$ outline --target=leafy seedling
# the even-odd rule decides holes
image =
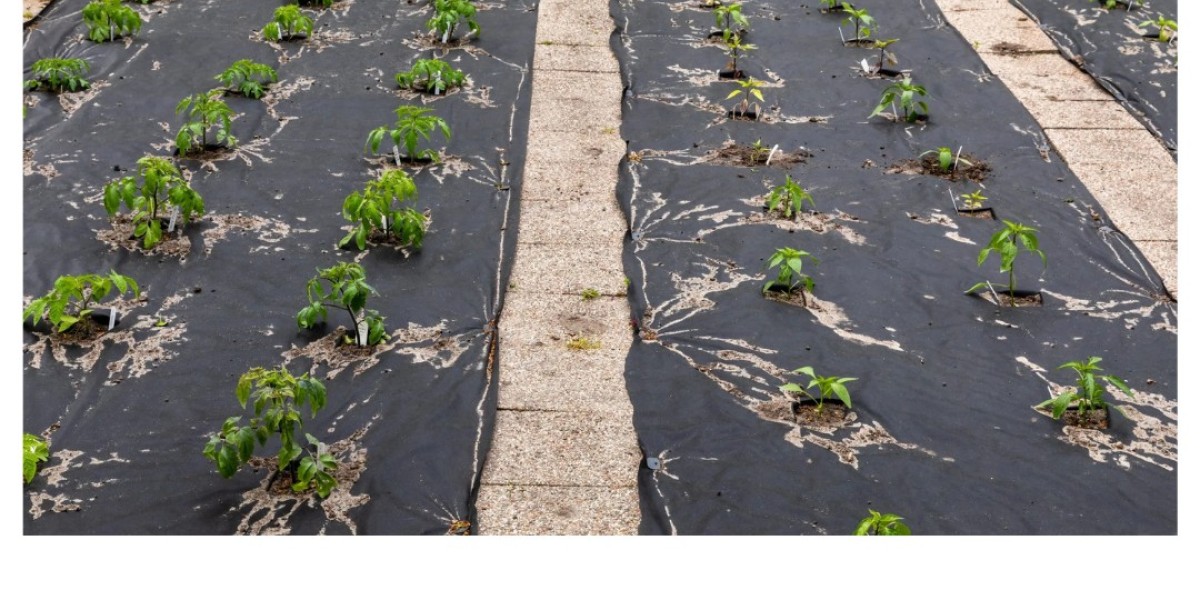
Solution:
[[[33,434],[23,433],[23,475],[24,483],[28,484],[32,481],[36,474],[38,469],[39,463],[49,461],[49,445],[41,438]]]
[[[730,74],[730,78],[737,79],[741,78],[740,71],[738,67],[738,61],[746,52],[757,49],[756,45],[742,42],[742,38],[739,34],[735,33],[726,41],[727,46],[726,51],[729,58],[727,65],[727,70]]]
[[[912,123],[923,117],[928,118],[928,107],[925,101],[916,100],[916,96],[925,97],[927,93],[924,87],[913,83],[910,77],[906,76],[902,81],[892,83],[885,89],[876,108],[867,118],[871,118],[882,114],[887,108],[892,107],[894,116],[898,120],[902,118],[907,122]],[[894,105],[899,100],[900,109],[904,112],[897,112]]]
[[[602,346],[601,342],[587,337],[576,337],[569,340],[566,347],[570,350],[581,351],[596,350],[601,348]]]
[[[234,112],[221,98],[223,92],[217,89],[199,93],[186,97],[175,108],[176,115],[187,111],[187,120],[176,136],[175,143],[180,155],[186,155],[194,149],[204,150],[209,148],[208,132],[212,127],[216,129],[213,140],[214,144],[222,144],[230,148],[236,146],[238,140],[229,132]]]
[[[773,288],[790,294],[799,290],[802,305],[807,307],[807,301],[806,292],[811,293],[814,286],[814,282],[811,277],[803,273],[803,259],[808,258],[814,265],[819,263],[809,252],[788,247],[779,249],[769,257],[766,269],[778,268],[778,272],[774,280],[768,280],[761,289],[764,294]]]
[[[138,285],[132,278],[120,275],[111,270],[108,275],[92,274],[60,276],[55,282],[53,288],[46,295],[32,300],[23,312],[23,321],[30,321],[35,327],[43,317],[47,319],[58,333],[65,332],[88,317],[92,313],[91,305],[101,302],[114,291],[118,292],[117,297],[130,293],[136,298],[140,296]]]
[[[1177,34],[1178,26],[1176,21],[1167,18],[1163,15],[1159,15],[1156,20],[1148,20],[1137,25],[1141,28],[1146,28],[1152,26],[1158,26],[1157,40],[1163,43],[1170,43],[1176,38]]]
[[[35,61],[31,68],[32,79],[25,81],[25,89],[31,91],[42,89],[58,93],[66,91],[74,92],[80,90],[86,89],[91,86],[85,78],[90,68],[89,64],[86,60],[79,58],[46,58]]]
[[[273,41],[279,41],[295,39],[302,34],[306,37],[312,37],[314,24],[312,19],[304,14],[298,6],[293,4],[288,4],[277,8],[274,12],[272,21],[265,25],[262,31],[264,38]]]
[[[600,292],[594,288],[587,288],[582,291],[581,295],[583,300],[592,300],[600,297]]]
[[[353,241],[360,251],[365,249],[367,240],[374,231],[385,232],[389,241],[399,245],[420,248],[427,228],[427,217],[410,205],[415,204],[417,193],[416,185],[407,174],[399,170],[388,170],[375,181],[368,183],[363,192],[354,192],[344,200],[342,216],[354,224],[354,229],[338,243],[344,247]]]
[[[334,4],[336,0],[303,0],[308,4],[319,4],[323,8],[328,8]]]
[[[899,41],[898,37],[893,39],[877,40],[873,40],[873,47],[880,52],[877,63],[873,69],[868,69],[867,72],[877,74],[883,72],[885,64],[896,65],[898,61],[895,55],[887,50],[889,46]]]
[[[129,211],[134,228],[134,236],[142,241],[144,249],[154,248],[163,238],[163,225],[161,220],[164,216],[169,219],[167,229],[171,231],[177,218],[182,223],[188,223],[194,215],[202,215],[205,209],[202,197],[193,190],[169,159],[151,156],[145,156],[137,161],[138,172],[142,180],[140,188],[134,177],[125,177],[105,185],[103,203],[106,211],[110,217],[114,217],[123,203]],[[170,216],[164,215],[165,209],[170,209]]]
[[[1102,370],[1097,366],[1101,358],[1093,356],[1086,363],[1077,361],[1068,362],[1058,367],[1059,370],[1068,368],[1074,370],[1077,375],[1076,387],[1056,397],[1047,400],[1038,405],[1038,408],[1050,407],[1054,420],[1060,419],[1064,413],[1072,404],[1076,405],[1081,420],[1085,420],[1089,411],[1106,409],[1107,405],[1102,396],[1105,388],[1102,383],[1107,383],[1133,398],[1133,394],[1124,380],[1112,374],[1098,375]]]
[[[821,414],[826,400],[831,400],[835,397],[843,403],[846,408],[851,408],[851,397],[844,384],[858,379],[830,376],[817,376],[811,366],[805,366],[792,371],[793,374],[804,375],[809,378],[808,385],[803,387],[795,383],[788,383],[778,388],[782,391],[802,394],[816,402],[816,412]],[[817,388],[818,395],[813,395],[809,390]]]
[[[227,69],[214,78],[220,82],[231,92],[238,93],[251,98],[258,99],[262,97],[266,86],[270,83],[278,81],[277,73],[272,67],[246,59],[242,59],[235,62]]]
[[[868,509],[870,516],[861,520],[853,534],[857,536],[882,536],[911,535],[910,527],[901,522],[903,518],[895,514],[882,514],[876,511]]]
[[[734,35],[741,35],[733,28],[736,26],[742,30],[749,29],[749,22],[742,12],[742,2],[738,2],[719,6],[713,10],[716,26],[721,31],[722,41],[728,43]]]
[[[842,2],[842,12],[848,16],[842,22],[842,24],[848,24],[853,23],[855,27],[855,37],[851,40],[844,40],[854,42],[863,41],[871,35],[872,29],[876,24],[876,20],[870,15],[866,9],[856,9],[848,3]]]
[[[762,143],[761,139],[757,139],[751,146],[749,152],[749,159],[751,163],[765,163],[770,157],[771,149]]]
[[[122,4],[120,0],[94,0],[82,8],[82,16],[88,29],[88,38],[92,41],[97,43],[114,40],[119,37],[132,36],[139,32],[142,26],[142,20],[136,11]]]
[[[972,210],[982,208],[984,201],[988,200],[988,197],[984,196],[979,189],[968,194],[961,194],[960,197],[965,208]]]
[[[979,254],[977,263],[980,267],[986,260],[989,254],[994,251],[999,255],[1001,262],[1001,273],[1009,273],[1008,294],[1011,306],[1016,307],[1016,279],[1014,266],[1015,260],[1021,250],[1037,255],[1042,259],[1044,267],[1047,263],[1046,255],[1038,248],[1037,230],[1012,221],[1003,220],[1004,227],[993,235],[987,246]],[[976,284],[964,293],[970,294],[985,288],[990,288],[991,284],[987,281]]]
[[[439,37],[443,44],[448,43],[460,22],[465,21],[469,30],[469,35],[480,36],[480,27],[475,18],[477,10],[471,0],[433,0],[434,16],[427,21],[426,26]]]
[[[1119,4],[1126,6],[1127,10],[1136,7],[1142,7],[1144,0],[1088,0],[1091,2],[1097,2],[1103,5],[1107,9],[1111,9],[1116,8]]]
[[[816,210],[815,203],[810,193],[787,175],[784,183],[773,188],[767,199],[766,206],[769,211],[779,211],[784,218],[792,219],[803,211],[804,202],[807,201],[814,211]]]
[[[974,164],[961,157],[961,146],[957,152],[948,147],[940,147],[936,149],[923,152],[920,156],[920,159],[930,155],[937,155],[938,165],[941,171],[947,173],[954,173],[960,164],[969,168]]]
[[[839,0],[820,0],[820,4],[824,8],[826,12],[839,10],[843,10],[841,5],[844,3]]]
[[[265,447],[274,435],[279,435],[276,475],[286,469],[290,473],[293,491],[302,492],[315,488],[321,498],[327,497],[338,484],[333,475],[338,465],[325,444],[303,430],[302,410],[307,406],[312,419],[328,403],[325,385],[307,373],[297,378],[284,368],[273,370],[256,367],[243,374],[237,383],[236,396],[243,411],[249,403],[253,406],[254,414],[247,426],[240,425],[241,416],[229,417],[223,424],[220,432],[210,437],[203,450],[204,456],[213,461],[222,477],[231,478],[242,466],[251,460],[256,444]],[[299,439],[308,442],[302,446]]]
[[[433,149],[417,150],[419,139],[424,138],[427,142],[435,130],[440,130],[444,139],[449,142],[452,132],[444,120],[432,114],[434,110],[410,105],[401,105],[395,111],[397,118],[394,128],[382,126],[370,132],[366,144],[372,153],[377,153],[380,145],[385,136],[390,137],[394,143],[393,154],[397,164],[426,160],[435,162],[439,160],[439,153]],[[405,152],[402,158],[400,152],[402,146]]]
[[[730,93],[725,99],[728,100],[741,97],[740,102],[734,105],[730,112],[733,117],[754,115],[756,121],[761,113],[761,105],[756,102],[752,104],[755,110],[751,111],[751,96],[760,102],[764,101],[762,91],[761,93],[762,82],[753,78],[737,81],[739,88]]]
[[[418,91],[422,91],[438,95],[443,95],[447,89],[463,86],[465,79],[463,72],[438,59],[420,59],[415,62],[410,70],[406,72],[399,73],[394,77],[399,87]]]
[[[363,267],[355,263],[340,262],[334,266],[318,271],[317,276],[310,279],[306,287],[308,304],[297,313],[297,323],[300,328],[309,329],[327,318],[327,307],[345,310],[350,315],[353,325],[354,337],[347,335],[343,342],[356,343],[361,346],[375,345],[390,338],[384,326],[384,319],[376,310],[366,310],[367,298],[377,292],[366,281]]]

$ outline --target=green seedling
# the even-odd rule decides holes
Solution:
[[[24,432],[23,437],[23,478],[25,484],[29,484],[36,475],[40,463],[49,461],[49,446],[43,439],[38,436]]]
[[[569,340],[566,347],[570,350],[580,351],[595,350],[600,349],[602,346],[601,342],[585,337],[576,337]]]
[[[948,147],[940,147],[934,150],[930,150],[922,153],[919,157],[922,158],[929,155],[936,155],[941,172],[954,173],[960,164],[967,167],[972,167],[973,163],[961,157],[961,146],[957,152]]]
[[[480,27],[475,18],[477,10],[473,3],[469,0],[433,0],[434,15],[426,22],[426,27],[438,35],[443,44],[448,43],[460,22],[465,21],[469,29],[469,35],[480,36]]]
[[[745,80],[737,80],[736,82],[739,88],[730,93],[725,99],[728,100],[741,97],[740,102],[734,105],[730,112],[734,115],[746,115],[751,114],[751,96],[761,102],[765,101],[761,92],[762,82],[753,78],[749,78]],[[756,121],[761,112],[761,104],[753,103]]]
[[[1098,375],[1102,370],[1097,366],[1101,358],[1093,356],[1086,363],[1077,361],[1068,362],[1058,367],[1059,370],[1068,368],[1074,370],[1077,375],[1076,387],[1056,397],[1047,400],[1038,405],[1038,408],[1050,407],[1054,420],[1060,419],[1064,412],[1074,403],[1081,418],[1085,418],[1088,412],[1108,407],[1102,397],[1105,388],[1102,384],[1107,383],[1133,398],[1133,394],[1124,380],[1112,374]]]
[[[279,41],[295,39],[302,34],[306,37],[311,37],[313,33],[314,22],[311,18],[305,15],[297,5],[288,4],[277,8],[274,12],[272,21],[265,25],[262,31],[264,38],[273,41]]]
[[[227,69],[214,78],[220,82],[231,92],[238,93],[251,98],[258,99],[262,97],[266,86],[270,83],[279,81],[276,71],[268,65],[257,63],[247,59],[243,59],[235,62]]]
[[[819,263],[809,252],[788,247],[779,249],[768,259],[766,269],[778,268],[778,272],[774,280],[768,280],[761,289],[764,294],[773,287],[781,287],[789,294],[796,291],[800,292],[802,305],[807,306],[806,292],[810,294],[815,284],[811,277],[803,273],[803,259],[808,258],[814,265]]]
[[[1159,31],[1157,37],[1158,41],[1165,43],[1169,43],[1176,38],[1178,26],[1175,20],[1168,19],[1163,15],[1159,15],[1156,20],[1148,20],[1137,25],[1141,28],[1146,28],[1152,26],[1157,26]]]
[[[93,274],[60,276],[55,282],[53,288],[44,296],[34,299],[23,311],[23,321],[30,321],[35,327],[42,318],[48,319],[57,333],[65,332],[88,317],[92,311],[91,306],[95,303],[101,302],[116,290],[118,297],[130,292],[135,299],[141,295],[138,285],[132,278],[120,275],[110,269],[109,275]]]
[[[899,41],[898,37],[893,39],[877,40],[873,40],[873,47],[880,52],[877,64],[872,72],[877,73],[881,72],[886,64],[896,65],[898,61],[895,55],[886,50],[889,46]]]
[[[828,11],[836,10],[840,10],[843,3],[839,0],[820,0],[820,4]]]
[[[177,218],[183,223],[189,222],[194,215],[203,215],[205,208],[202,196],[193,190],[169,159],[151,156],[145,156],[137,161],[139,177],[143,180],[139,188],[134,177],[125,177],[111,182],[105,186],[103,202],[106,211],[110,217],[114,217],[123,203],[129,211],[134,228],[134,236],[142,241],[144,249],[154,248],[163,238],[162,218],[169,218],[168,231],[173,227]],[[166,215],[167,209],[172,214]]]
[[[927,93],[924,87],[913,83],[910,77],[906,76],[902,81],[892,83],[885,89],[877,106],[868,118],[880,115],[889,107],[893,107],[893,113],[896,119],[903,118],[904,121],[911,123],[922,117],[928,117],[928,107],[925,102],[916,100],[916,96],[925,97]],[[894,104],[898,100],[903,114],[895,111]]]
[[[600,292],[594,288],[587,288],[582,291],[581,295],[584,300],[592,300],[600,297]]]
[[[279,435],[279,449],[277,453],[277,474],[286,470],[290,473],[293,491],[302,492],[315,488],[321,498],[327,497],[337,485],[334,474],[338,465],[327,447],[310,434],[303,431],[302,410],[307,406],[312,419],[327,403],[326,389],[322,383],[306,373],[297,378],[284,368],[273,370],[256,367],[243,374],[237,384],[236,397],[243,410],[252,403],[254,414],[247,426],[240,425],[241,416],[229,417],[223,424],[220,432],[210,437],[203,450],[204,456],[213,461],[222,477],[230,478],[245,464],[251,460],[256,445],[265,447],[274,435]],[[308,444],[298,443],[303,438]]]
[[[1144,0],[1088,0],[1100,3],[1107,9],[1111,9],[1116,8],[1118,4],[1123,5],[1128,9],[1135,7],[1142,7]]]
[[[721,31],[722,40],[728,43],[734,35],[739,35],[734,28],[736,26],[743,30],[749,29],[749,22],[742,12],[742,2],[737,2],[726,5],[719,6],[713,10],[716,25]]]
[[[372,153],[377,153],[380,145],[385,136],[390,137],[394,143],[393,154],[398,165],[405,161],[412,162],[423,160],[438,161],[440,156],[437,151],[430,149],[417,151],[418,140],[423,137],[427,142],[435,130],[440,130],[444,139],[449,142],[451,138],[451,130],[444,120],[432,114],[433,110],[409,105],[401,105],[395,111],[397,118],[394,128],[382,126],[370,132],[367,139],[367,146]],[[406,153],[402,157],[400,152],[401,145]]]
[[[757,139],[750,148],[750,154],[749,158],[751,163],[765,163],[770,157],[771,149],[763,144],[760,139]]]
[[[180,155],[186,155],[194,149],[203,151],[209,147],[208,133],[211,128],[216,128],[213,142],[223,144],[229,148],[236,146],[238,140],[229,132],[234,112],[222,99],[223,90],[215,89],[207,92],[199,93],[186,97],[175,108],[176,115],[187,110],[187,120],[176,136],[175,143]]]
[[[365,309],[368,297],[376,294],[375,289],[367,283],[363,267],[355,263],[340,262],[334,266],[318,271],[317,276],[310,279],[306,287],[308,304],[297,313],[297,323],[300,328],[309,329],[327,318],[327,307],[345,310],[350,315],[355,336],[347,335],[343,341],[348,344],[355,343],[361,346],[375,345],[390,338],[384,326],[384,319],[377,311]]]
[[[25,89],[31,91],[42,89],[58,93],[66,91],[74,92],[80,90],[86,89],[91,86],[85,78],[90,68],[89,64],[86,60],[79,58],[46,58],[35,61],[31,68],[32,79],[25,81]]]
[[[1016,257],[1021,250],[1037,255],[1042,259],[1044,267],[1047,262],[1044,252],[1039,249],[1038,245],[1037,230],[1015,222],[1004,220],[1004,226],[1001,230],[994,234],[989,243],[979,254],[977,263],[980,267],[986,260],[989,254],[994,251],[999,255],[1001,262],[1001,273],[1009,273],[1008,294],[1011,306],[1016,307],[1016,279],[1014,265]],[[976,284],[964,293],[969,294],[985,288],[990,288],[991,284],[985,281]]]
[[[961,194],[960,197],[965,208],[973,210],[982,208],[984,201],[988,200],[988,198],[982,194],[979,189],[968,194]]]
[[[848,16],[841,23],[846,24],[854,23],[855,28],[855,37],[851,40],[846,41],[860,41],[871,35],[872,29],[876,24],[876,20],[870,15],[866,9],[856,9],[847,2],[841,3],[843,13]]]
[[[418,91],[422,91],[438,95],[443,95],[447,89],[463,86],[465,80],[465,76],[462,71],[456,69],[446,62],[436,59],[420,59],[415,62],[410,70],[406,72],[399,73],[394,77],[399,87]]]
[[[416,202],[417,186],[407,174],[399,170],[388,170],[376,180],[368,183],[363,192],[354,192],[344,200],[342,216],[354,224],[354,229],[338,243],[344,247],[353,241],[359,250],[364,250],[371,232],[378,230],[386,233],[390,242],[420,249],[427,227],[427,216],[410,206]]]
[[[132,36],[139,32],[142,26],[142,21],[140,15],[132,9],[123,5],[120,0],[94,0],[82,8],[82,16],[88,29],[88,38],[94,42],[113,41],[119,37]]]
[[[852,378],[829,376],[817,376],[811,366],[805,366],[792,371],[793,374],[804,375],[810,379],[806,387],[795,383],[788,383],[780,387],[780,391],[802,394],[816,402],[816,412],[821,413],[826,400],[832,400],[835,396],[849,409],[852,405],[849,393],[844,384],[858,379]],[[817,388],[818,395],[813,395],[809,390]]]
[[[815,212],[815,203],[810,193],[787,175],[784,183],[773,188],[767,199],[766,204],[768,211],[779,210],[783,217],[789,219],[799,215],[803,210],[803,204],[806,200]]]
[[[870,516],[861,520],[853,534],[857,536],[880,536],[911,535],[910,527],[901,522],[903,518],[895,514],[884,514],[868,509]]]
[[[323,8],[328,8],[334,4],[336,0],[303,0],[308,4],[319,4]]]
[[[742,38],[739,34],[735,33],[726,41],[727,47],[726,52],[729,57],[727,65],[727,69],[732,73],[734,78],[738,78],[738,61],[746,52],[757,49],[756,45],[742,42]]]

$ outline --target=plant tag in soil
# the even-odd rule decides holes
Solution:
[[[109,313],[109,321],[107,326],[108,330],[113,330],[116,326],[118,314],[119,310],[112,308]]]
[[[648,469],[654,470],[658,470],[661,465],[659,458],[650,457],[646,457],[646,465]]]
[[[168,232],[172,234],[175,230],[176,225],[179,214],[179,207],[173,207],[170,213],[170,217],[168,227]]]
[[[368,326],[364,319],[357,324],[357,342],[359,346],[367,347],[368,333]]]
[[[861,67],[863,72],[868,74],[871,73],[871,69],[869,66],[867,59],[863,58],[861,62]]]

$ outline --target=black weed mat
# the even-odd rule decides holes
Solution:
[[[843,46],[837,30],[843,15],[819,13],[816,2],[745,2],[750,27],[744,41],[758,47],[739,67],[764,82],[761,121],[730,121],[732,82],[716,80],[725,61],[722,46],[709,40],[714,17],[694,1],[616,1],[611,6],[619,29],[614,39],[626,83],[623,134],[630,141],[618,192],[632,229],[624,259],[639,332],[626,365],[635,426],[647,461],[640,476],[644,534],[849,534],[870,509],[900,514],[918,534],[1166,534],[1176,531],[1176,310],[1158,277],[1046,143],[1037,125],[929,1],[861,1],[879,22],[873,36],[901,39],[888,49],[928,92],[929,122],[909,124],[869,117],[889,80],[864,77],[861,60],[873,67],[880,51]],[[977,267],[977,255],[1002,222],[959,215],[951,202],[980,190],[997,217],[1037,228],[1049,266],[1026,254],[1016,259],[1017,289],[1041,290],[1043,307],[997,307],[989,296],[962,293],[985,278],[1006,287],[996,256]],[[1057,365],[1101,355],[1103,369],[1128,380],[1136,396],[1115,399],[1111,427],[1103,432],[1066,427],[1033,407],[1075,380]],[[790,372],[805,365],[821,376],[846,377],[853,408],[840,424],[797,424],[812,413],[778,388],[788,382],[806,385],[809,378]],[[807,308],[762,296],[767,256],[785,246],[808,251],[821,262],[802,261],[815,283]],[[903,163],[941,145],[964,151],[984,184],[912,173]],[[790,222],[763,211],[765,196],[789,174],[812,194],[816,207]],[[772,164],[752,167],[723,165],[732,143]],[[836,401],[820,417],[836,417]]]
[[[1174,153],[1177,148],[1178,98],[1177,92],[1178,64],[1178,45],[1168,28],[1165,42],[1160,40],[1159,18],[1178,21],[1178,2],[1174,0],[1146,0],[1140,6],[1117,3],[1113,9],[1104,8],[1105,1],[1089,2],[1070,0],[1010,0],[1045,30],[1063,54],[1091,76],[1117,99]]]
[[[83,57],[91,62],[92,91],[56,97],[42,92],[27,94],[24,287],[27,297],[46,293],[58,275],[115,271],[138,280],[146,299],[131,303],[116,329],[85,345],[57,343],[43,325],[25,330],[24,428],[33,433],[50,430],[52,458],[26,488],[25,532],[41,534],[131,534],[325,533],[428,534],[465,531],[494,418],[494,321],[513,255],[520,167],[523,163],[536,12],[532,3],[481,3],[482,37],[461,48],[435,50],[423,35],[430,10],[425,3],[343,0],[326,9],[305,7],[317,25],[310,40],[268,44],[257,33],[282,3],[277,0],[159,2],[135,7],[146,23],[132,41],[98,44],[83,39],[82,0],[62,0],[26,32],[25,65],[47,56]],[[173,111],[182,97],[218,86],[214,76],[242,57],[274,66],[281,79],[261,101],[228,95],[238,150],[201,160],[179,160],[207,205],[207,215],[186,227],[181,257],[115,248],[100,240],[111,227],[100,200],[107,181],[136,173],[136,161],[145,154],[170,156],[181,119]],[[313,419],[305,410],[305,430],[331,446],[338,459],[338,488],[322,502],[313,493],[269,492],[270,460],[223,480],[201,450],[227,416],[252,414],[240,409],[233,393],[239,376],[250,368],[282,366],[319,377],[328,388],[329,405]],[[429,145],[446,150],[446,162],[414,171],[418,210],[430,212],[431,225],[421,250],[409,253],[386,245],[345,251],[336,246],[348,229],[341,202],[387,168],[388,160],[363,152],[369,130],[395,122],[394,110],[402,103],[425,104],[454,129],[448,144],[436,133]],[[295,323],[309,277],[339,261],[359,261],[378,294],[366,304],[384,315],[391,338],[370,352],[337,345],[350,320],[344,312],[331,308],[326,326],[301,331]],[[465,88],[437,99],[399,91],[392,77],[417,59],[443,55],[470,78]],[[274,443],[255,455],[274,459]]]

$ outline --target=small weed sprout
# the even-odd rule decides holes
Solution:
[[[774,280],[768,280],[761,289],[765,295],[772,287],[781,288],[788,293],[800,291],[802,305],[807,306],[806,292],[811,293],[815,283],[811,277],[803,273],[803,259],[808,258],[814,265],[819,263],[809,252],[788,247],[779,249],[768,259],[766,269],[778,268],[778,272]]]
[[[1177,35],[1178,26],[1176,21],[1167,18],[1160,14],[1156,20],[1148,20],[1140,23],[1138,27],[1143,28],[1147,28],[1151,26],[1156,26],[1158,30],[1157,38],[1159,42],[1168,43],[1174,41]]]
[[[907,536],[912,534],[910,528],[902,522],[903,518],[895,514],[882,514],[868,508],[870,515],[859,523],[854,533],[857,536]]]
[[[713,13],[717,28],[721,29],[721,35],[724,42],[728,43],[734,35],[738,35],[737,31],[733,28],[736,26],[743,30],[749,29],[749,22],[742,12],[742,2],[736,2],[726,5],[721,5],[714,9]]]
[[[415,62],[410,70],[396,75],[395,79],[399,87],[416,91],[422,91],[437,95],[443,95],[447,89],[461,87],[465,81],[465,77],[462,71],[454,68],[446,62],[436,59],[420,59]]]
[[[192,189],[171,161],[165,158],[150,156],[145,156],[137,161],[139,175],[143,181],[139,189],[135,177],[125,177],[105,185],[103,203],[106,211],[110,217],[114,217],[123,203],[129,211],[134,228],[134,236],[142,240],[144,249],[154,248],[163,238],[163,226],[160,218],[166,217],[164,208],[169,207],[173,213],[169,217],[173,223],[176,217],[183,223],[189,222],[193,216],[203,214],[205,209],[202,197]]]
[[[1077,375],[1076,387],[1054,398],[1049,399],[1039,404],[1038,408],[1050,407],[1054,420],[1059,420],[1072,403],[1076,404],[1080,418],[1085,418],[1089,411],[1105,409],[1107,405],[1102,397],[1104,390],[1103,383],[1107,383],[1133,398],[1133,394],[1124,380],[1112,374],[1098,375],[1102,370],[1097,366],[1101,358],[1093,356],[1086,362],[1074,361],[1063,364],[1058,369],[1073,369]]]
[[[592,300],[600,297],[600,292],[594,288],[587,288],[582,291],[581,295],[583,300]]]
[[[274,434],[279,434],[280,446],[277,455],[277,474],[286,470],[291,474],[292,491],[303,492],[315,487],[320,498],[326,498],[337,485],[333,474],[338,465],[325,445],[303,430],[302,411],[307,404],[312,419],[327,404],[327,396],[324,384],[306,373],[297,378],[284,368],[273,370],[256,367],[243,374],[237,384],[236,397],[243,410],[252,403],[254,415],[247,426],[240,426],[241,416],[230,417],[223,424],[219,433],[210,437],[203,450],[203,455],[215,463],[221,476],[229,479],[245,464],[251,460],[256,444],[265,447]],[[298,442],[302,435],[307,444]]]
[[[433,0],[434,15],[426,22],[426,27],[439,36],[443,44],[448,43],[461,20],[465,21],[469,29],[469,35],[480,36],[480,25],[475,21],[476,8],[470,0]]]
[[[24,432],[23,437],[23,479],[25,484],[29,484],[36,475],[38,468],[40,462],[47,462],[49,459],[49,446],[43,439],[38,436]]]
[[[795,383],[788,383],[780,387],[780,391],[802,394],[816,402],[816,413],[823,412],[825,400],[832,400],[835,396],[849,409],[852,405],[849,393],[844,384],[858,379],[832,376],[820,376],[815,374],[813,367],[805,366],[794,370],[792,374],[804,375],[809,378],[808,385],[803,387]],[[818,395],[814,395],[807,390],[817,387]]]
[[[354,223],[354,229],[340,241],[339,245],[344,247],[353,241],[359,250],[364,250],[371,231],[382,230],[390,240],[402,246],[420,248],[427,228],[427,217],[408,204],[414,204],[417,194],[416,185],[407,174],[399,170],[388,170],[376,180],[368,183],[362,192],[354,192],[345,199],[342,212],[344,218]]]
[[[214,142],[231,148],[237,145],[237,139],[229,133],[233,114],[232,109],[221,99],[222,91],[218,89],[207,91],[183,98],[176,107],[176,115],[187,110],[187,121],[177,134],[175,143],[180,155],[186,155],[194,149],[205,150],[209,147],[208,132],[211,128],[216,128]]]
[[[404,161],[413,162],[422,160],[439,161],[439,153],[431,149],[417,151],[418,140],[423,137],[427,142],[435,130],[440,130],[444,139],[448,142],[451,138],[451,129],[444,120],[432,114],[433,110],[409,105],[401,105],[395,111],[397,118],[395,126],[391,128],[384,126],[377,128],[369,133],[366,144],[372,153],[377,153],[380,145],[385,136],[390,137],[394,143],[393,154],[398,165]],[[402,158],[400,152],[402,146],[405,152]]]
[[[36,326],[42,318],[48,319],[57,333],[66,332],[91,314],[91,306],[106,299],[113,291],[118,291],[118,297],[130,292],[135,299],[140,296],[140,291],[135,280],[110,270],[109,275],[91,274],[61,276],[55,282],[53,288],[44,296],[34,299],[23,311],[22,319]]]
[[[89,64],[86,60],[79,58],[46,58],[35,61],[31,68],[32,79],[25,81],[25,90],[32,91],[42,88],[57,93],[68,91],[73,92],[86,89],[91,85],[84,79],[90,68]]]
[[[384,319],[376,310],[366,310],[366,303],[369,296],[377,294],[375,289],[366,282],[363,266],[354,263],[340,262],[334,266],[318,271],[317,276],[309,280],[306,287],[308,304],[297,313],[297,323],[300,328],[309,329],[327,318],[327,307],[345,310],[350,315],[356,337],[346,336],[345,343],[356,343],[361,346],[375,345],[390,338],[384,326]]]
[[[272,67],[246,59],[242,59],[235,62],[227,69],[214,78],[224,85],[231,92],[240,94],[250,98],[258,99],[263,96],[266,85],[278,81],[277,73]]]
[[[753,78],[737,81],[739,88],[730,93],[725,99],[728,100],[741,96],[741,101],[733,106],[730,111],[733,116],[752,114],[751,109],[751,96],[761,102],[765,101],[761,92],[762,82]],[[756,121],[761,109],[761,105],[756,102],[753,104]]]
[[[596,350],[601,348],[602,346],[601,342],[585,337],[574,337],[568,341],[567,346],[568,350],[581,351]]]
[[[815,212],[816,208],[815,203],[810,193],[787,175],[784,183],[773,188],[765,203],[768,211],[779,211],[784,218],[792,219],[803,211],[803,206],[806,200]]]
[[[927,151],[920,154],[920,158],[931,155],[936,155],[941,172],[954,173],[957,169],[959,165],[970,167],[974,166],[971,162],[961,157],[961,146],[957,153],[949,147],[940,147],[936,149]]]
[[[902,81],[892,83],[884,91],[877,106],[868,118],[880,115],[889,107],[893,107],[894,115],[897,120],[901,119],[910,123],[915,122],[921,117],[928,117],[928,107],[926,102],[916,100],[916,96],[925,97],[927,93],[924,87],[913,83],[910,77],[906,76]],[[898,101],[903,114],[896,112],[893,104]]]
[[[279,41],[295,39],[302,34],[306,37],[311,37],[313,33],[314,22],[311,18],[305,15],[297,5],[288,4],[277,8],[274,12],[272,21],[265,25],[262,32],[264,38],[273,41]]]
[[[984,201],[988,200],[988,197],[984,196],[979,189],[968,194],[961,194],[960,197],[965,208],[972,210],[982,208]]]
[[[765,163],[770,157],[771,149],[766,146],[762,143],[761,139],[757,139],[751,147],[749,159],[754,163]]]
[[[999,255],[1001,262],[1001,273],[1008,273],[1009,277],[1008,288],[1008,294],[1011,306],[1016,307],[1016,279],[1014,266],[1015,260],[1021,250],[1037,255],[1041,258],[1044,266],[1048,263],[1044,252],[1039,249],[1038,245],[1037,230],[1012,221],[1004,220],[1004,227],[993,235],[987,246],[979,254],[977,263],[980,267],[986,260],[989,254],[994,251]],[[991,286],[987,281],[976,284],[965,292],[969,294]]]
[[[841,23],[846,24],[854,23],[855,28],[855,37],[851,41],[862,41],[871,35],[872,29],[876,24],[876,20],[870,15],[866,9],[856,9],[847,2],[842,2],[842,12],[848,16]]]
[[[1107,9],[1111,9],[1116,8],[1118,4],[1125,5],[1127,9],[1131,9],[1134,7],[1142,7],[1144,0],[1088,0],[1100,3]]]
[[[82,10],[82,16],[88,29],[88,38],[92,41],[97,43],[114,40],[119,37],[132,36],[139,32],[142,26],[142,21],[137,12],[123,5],[120,0],[94,0],[86,5]]]

